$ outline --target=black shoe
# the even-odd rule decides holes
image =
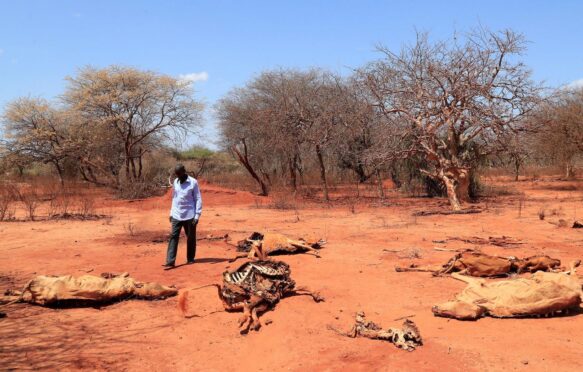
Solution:
[[[195,260],[188,260],[186,263],[188,265],[196,263],[195,262]]]
[[[164,267],[164,270],[169,270],[175,267],[175,264],[163,264],[162,267]]]

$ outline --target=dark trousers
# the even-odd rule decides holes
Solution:
[[[187,261],[194,261],[196,252],[196,225],[193,225],[193,219],[182,221],[171,218],[171,234],[168,246],[166,264],[173,265],[175,263],[181,228],[183,228],[187,237]]]

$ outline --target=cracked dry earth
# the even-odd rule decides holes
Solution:
[[[482,214],[412,217],[414,211],[441,208],[443,199],[407,198],[391,192],[386,206],[374,207],[365,199],[350,208],[339,193],[331,207],[303,201],[297,211],[259,208],[255,195],[202,184],[205,209],[198,236],[230,234],[233,243],[255,231],[275,231],[294,237],[308,234],[328,240],[320,259],[304,254],[276,257],[290,264],[295,282],[320,292],[327,300],[318,304],[308,297],[289,297],[261,317],[265,324],[260,331],[243,336],[236,330],[239,314],[224,312],[214,287],[190,293],[190,310],[202,316],[185,319],[177,309],[177,297],[162,301],[127,301],[100,308],[52,309],[18,304],[3,308],[8,317],[0,319],[0,369],[71,369],[176,371],[273,370],[355,371],[388,370],[583,370],[583,314],[541,319],[501,319],[485,318],[471,323],[434,317],[430,307],[453,298],[466,284],[447,277],[433,277],[427,273],[396,273],[393,266],[413,263],[433,265],[447,261],[453,253],[434,250],[435,246],[451,249],[478,248],[489,254],[524,256],[543,254],[560,258],[564,264],[583,256],[583,230],[558,227],[550,222],[560,218],[571,219],[583,215],[583,183],[561,190],[562,181],[548,181],[511,183],[526,195],[519,215],[519,195],[482,200],[477,206],[486,209]],[[160,270],[167,249],[163,239],[152,239],[167,234],[168,196],[128,203],[101,196],[99,210],[113,218],[95,221],[52,221],[0,223],[0,288],[19,286],[35,275],[128,272],[140,281],[154,281],[187,289],[221,281],[223,272],[242,263],[227,263],[236,253],[236,248],[221,241],[199,240],[196,264],[167,271]],[[396,319],[411,315],[423,336],[423,345],[411,353],[399,350],[386,342],[341,336],[327,328],[348,329],[354,322],[355,312],[362,311],[383,325],[401,324]],[[487,245],[476,247],[461,241],[436,242],[454,236],[488,237],[503,235],[518,239],[525,243],[509,248]],[[537,214],[542,207],[547,210],[547,220],[540,221]],[[184,239],[179,247],[179,261],[185,259]]]

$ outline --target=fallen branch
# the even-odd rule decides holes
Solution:
[[[479,209],[468,209],[466,210],[461,210],[457,211],[453,210],[445,210],[423,211],[418,211],[413,213],[412,215],[415,216],[421,216],[442,215],[449,215],[470,214],[475,214],[480,213],[483,211]]]

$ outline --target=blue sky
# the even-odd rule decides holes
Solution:
[[[525,34],[530,43],[524,61],[532,68],[535,78],[555,87],[583,79],[583,1],[497,1],[331,1],[274,1],[121,1],[58,1],[0,0],[0,108],[15,97],[28,95],[52,98],[63,92],[65,76],[75,74],[77,68],[86,65],[102,67],[112,64],[128,65],[177,76],[192,74],[197,96],[206,102],[208,108],[203,138],[191,137],[187,143],[212,143],[216,136],[211,109],[214,102],[233,87],[241,85],[264,69],[286,66],[299,68],[319,66],[343,73],[379,56],[373,48],[379,43],[395,48],[414,39],[416,30],[429,32],[433,39],[448,38],[454,30],[464,31],[479,24],[494,30],[508,27]]]

